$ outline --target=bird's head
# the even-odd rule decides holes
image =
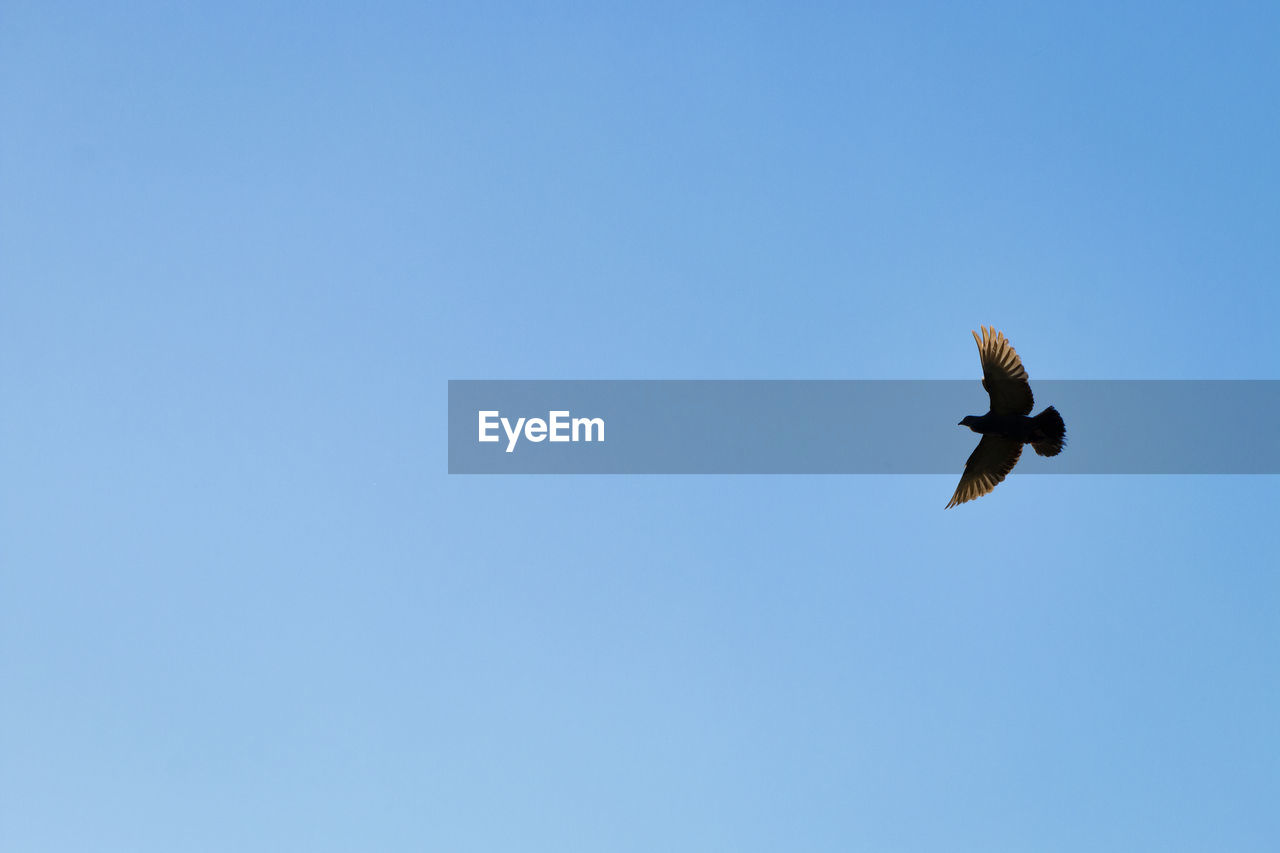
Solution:
[[[957,424],[961,426],[967,426],[973,431],[979,422],[978,416],[966,416]]]

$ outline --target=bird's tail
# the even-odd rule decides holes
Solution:
[[[1056,409],[1050,406],[1033,418],[1034,428],[1032,447],[1038,455],[1049,457],[1058,455],[1065,444],[1065,424]]]

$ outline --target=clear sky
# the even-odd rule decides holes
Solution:
[[[450,477],[445,471],[448,378],[975,378],[979,367],[970,329],[991,323],[1009,334],[1033,378],[1280,378],[1280,11],[1272,3],[860,4],[109,4],[11,1],[0,13],[0,848],[16,851],[992,851],[1275,850],[1280,842],[1280,477],[1013,476],[985,499],[943,512],[959,474],[905,477]],[[1262,441],[1243,412],[1223,442]]]

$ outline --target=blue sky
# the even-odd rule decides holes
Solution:
[[[1277,378],[1280,257],[1280,16],[1272,4],[697,5],[581,8],[575,5],[13,4],[0,11],[0,483],[0,846],[15,850],[585,850],[1272,850],[1280,839],[1277,478],[1273,477],[1018,477],[980,501],[943,513],[956,477],[449,477],[445,472],[446,380],[471,378],[978,378],[971,328],[992,323],[1009,334],[1033,378]]]

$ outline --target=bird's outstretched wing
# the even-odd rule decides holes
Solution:
[[[966,463],[965,468],[956,490],[946,508],[952,507],[987,494],[1006,477],[1018,462],[1022,448],[1022,443],[992,434],[986,434],[980,441]]]
[[[1016,352],[1002,333],[993,328],[981,327],[982,335],[980,339],[977,332],[972,333],[978,345],[984,374],[983,385],[990,397],[990,411],[995,414],[1010,415],[1029,415],[1033,409],[1034,401],[1027,374]]]

